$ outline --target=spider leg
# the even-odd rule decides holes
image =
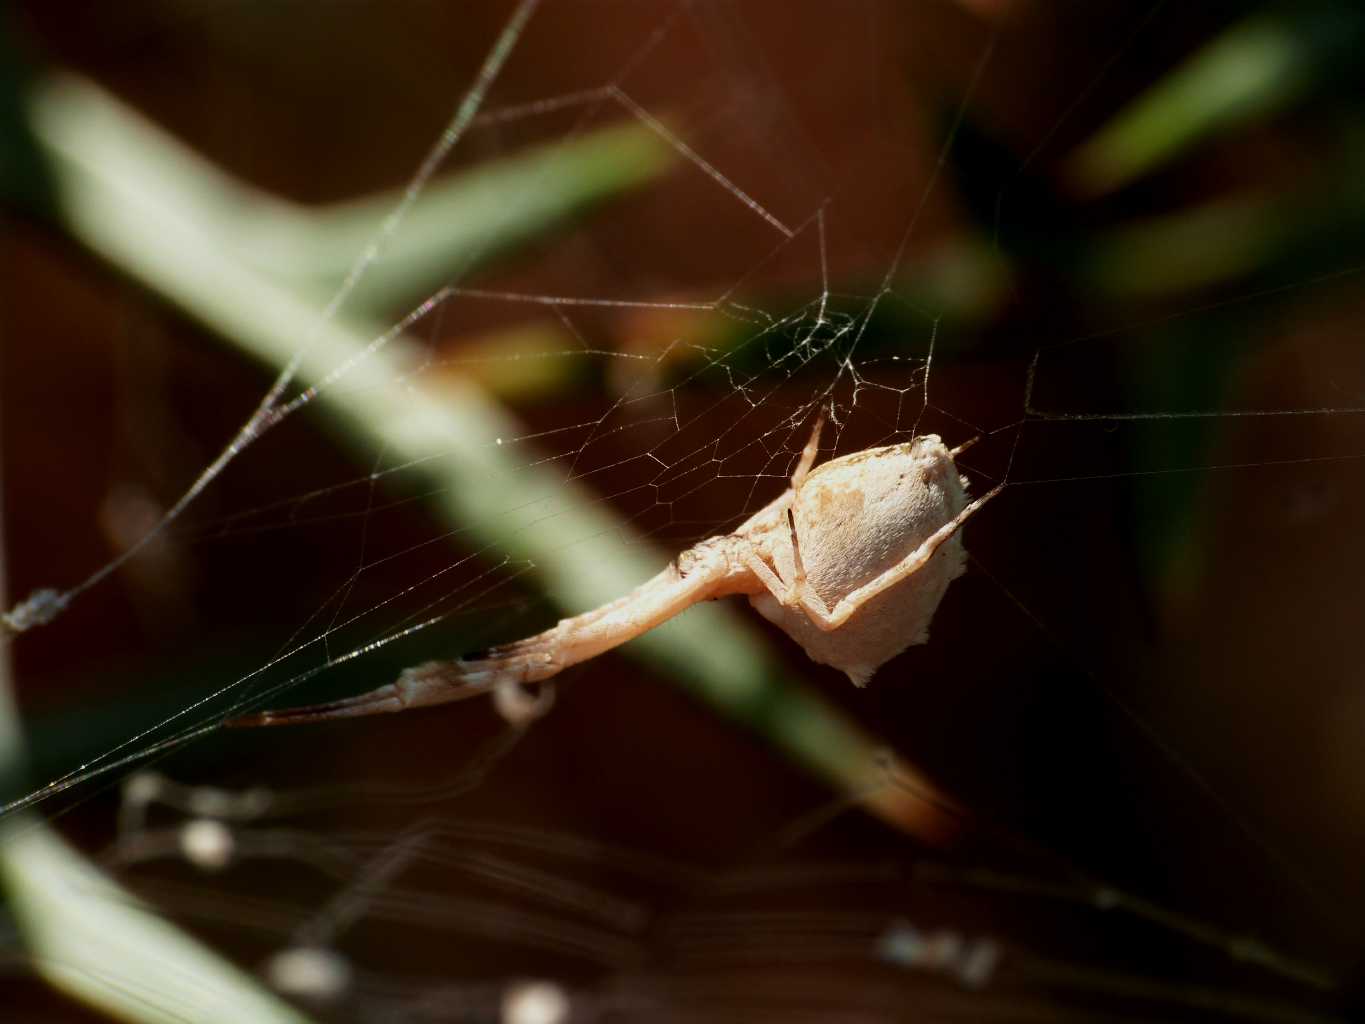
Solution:
[[[807,609],[809,603],[815,604],[826,617],[830,614],[820,597],[808,586],[796,533],[792,509],[789,503],[778,513],[785,518],[790,535],[790,548],[793,560],[793,578],[791,582],[784,581],[779,573],[765,562],[752,543],[746,543],[739,548],[739,558],[763,586],[783,607]]]
[[[825,419],[825,412],[822,407],[817,416],[814,427],[791,478],[791,484],[793,495],[799,490],[806,477],[813,465],[818,453],[820,437]]]
[[[693,566],[684,578],[672,565],[624,597],[576,617],[565,619],[541,634],[491,650],[477,658],[428,662],[405,670],[395,682],[364,694],[325,704],[257,713],[230,720],[227,725],[237,727],[292,724],[393,712],[463,700],[495,691],[499,709],[518,711],[517,719],[534,710],[519,687],[547,679],[570,666],[586,660],[631,640],[696,603],[727,592],[724,584],[734,575],[724,551],[716,547],[699,546]]]
[[[795,607],[798,603],[794,597],[797,583],[788,584],[764,561],[751,542],[745,537],[745,542],[738,546],[737,553],[742,562],[758,580],[784,607]],[[818,454],[819,442],[825,419],[825,411],[822,407],[817,416],[813,429],[791,478],[791,488],[777,503],[779,517],[784,516],[791,522],[792,508],[800,489]],[[799,551],[796,555],[796,568],[797,580],[804,580],[804,569],[800,562]],[[792,528],[793,551],[796,551],[794,525]]]
[[[794,509],[789,505],[786,510],[786,521],[788,528],[793,564],[793,578],[791,586],[793,591],[805,590],[807,583],[807,579],[794,518]]]
[[[869,601],[923,567],[936,552],[940,546],[953,536],[971,516],[1003,490],[1003,483],[973,501],[926,539],[900,562],[885,571],[873,580],[849,593],[830,610],[813,590],[806,586],[797,592],[796,599],[816,627],[827,632],[839,628],[860,608]],[[793,523],[793,553],[798,567],[800,564]]]
[[[791,586],[782,580],[778,573],[765,562],[751,543],[743,543],[738,549],[738,555],[742,562],[772,596],[785,606],[790,606]]]
[[[432,661],[404,670],[396,682],[359,695],[330,702],[294,708],[264,711],[230,719],[224,724],[231,728],[288,725],[405,711],[412,707],[456,701],[483,695],[498,686],[498,679],[489,670],[477,667],[487,665],[492,661],[457,661]]]
[[[981,434],[969,439],[956,447],[949,450],[949,454],[955,461],[958,456],[978,443],[981,439]]]

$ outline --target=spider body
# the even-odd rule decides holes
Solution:
[[[809,587],[830,610],[864,584],[895,568],[967,506],[967,494],[950,452],[936,435],[925,435],[905,444],[869,449],[833,460],[810,471],[791,502],[797,540]],[[800,607],[785,605],[767,588],[749,595],[755,609],[794,639],[812,660],[844,671],[856,685],[863,686],[877,669],[909,646],[926,642],[931,620],[950,582],[964,571],[965,556],[960,531],[955,531],[913,575],[870,599],[837,628],[827,629]],[[777,502],[751,521],[770,562],[784,581],[796,578],[794,548],[785,522],[771,525],[774,510],[780,518],[783,508]]]
[[[541,713],[550,690],[535,697],[522,688],[630,640],[698,602],[733,595],[746,595],[758,612],[793,638],[813,660],[840,669],[861,687],[881,665],[909,646],[926,641],[930,622],[950,582],[963,571],[962,523],[1000,491],[998,487],[970,503],[954,460],[962,448],[949,450],[936,435],[919,436],[904,444],[872,448],[841,457],[813,469],[822,423],[817,422],[786,491],[731,533],[710,538],[682,552],[667,568],[629,593],[594,610],[564,620],[541,634],[464,659],[426,663],[404,671],[394,684],[330,704],[262,713],[233,721],[233,725],[268,725],[356,716],[448,702],[492,692],[502,713],[517,721]]]

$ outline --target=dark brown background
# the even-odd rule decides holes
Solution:
[[[1359,416],[1291,417],[1027,424],[1007,492],[969,530],[977,567],[949,593],[929,646],[908,651],[861,693],[765,631],[793,673],[808,677],[979,814],[981,832],[960,852],[929,851],[852,813],[790,850],[772,849],[781,829],[830,798],[821,787],[618,652],[569,678],[556,710],[471,793],[413,808],[353,803],[302,822],[321,835],[366,828],[385,835],[432,814],[570,833],[676,859],[711,873],[809,863],[888,867],[895,878],[849,885],[833,872],[776,896],[646,887],[663,923],[711,911],[899,914],[1001,939],[1019,971],[975,1004],[944,983],[838,956],[794,969],[791,949],[759,919],[738,930],[748,965],[709,968],[710,1002],[663,925],[639,939],[639,962],[609,971],[458,931],[366,920],[343,943],[356,962],[412,991],[544,972],[599,991],[644,991],[683,1017],[767,1019],[763,997],[796,990],[809,1014],[1091,1014],[1168,1019],[1190,1009],[1124,994],[1098,971],[1337,1007],[1349,994],[1309,995],[1152,929],[1065,904],[907,881],[922,857],[1054,878],[1058,864],[999,837],[1017,835],[1120,887],[1325,965],[1351,985],[1361,940],[1362,881],[1361,515]],[[1038,404],[1050,409],[1180,409],[1191,352],[1231,346],[1213,390],[1220,411],[1351,406],[1365,390],[1350,239],[1261,276],[1139,300],[1100,295],[1045,246],[1243,190],[1291,196],[1333,160],[1355,104],[1352,83],[1219,140],[1122,194],[1095,201],[1068,192],[1056,171],[1072,145],[1242,13],[1238,5],[1021,4],[1007,16],[944,4],[592,3],[550,1],[537,15],[489,100],[496,106],[569,93],[610,80],[666,16],[679,20],[624,87],[778,216],[796,224],[828,199],[830,277],[839,291],[871,292],[924,199],[898,286],[954,239],[997,238],[1012,284],[973,317],[944,321],[945,358],[933,376],[935,402],[980,430],[1020,422],[1028,358],[1061,341]],[[8,26],[31,62],[85,72],[236,176],[307,204],[402,185],[445,122],[506,15],[506,4],[177,5],[20,4]],[[170,504],[253,408],[269,378],[16,206],[0,248],[5,516],[11,592],[72,583],[117,554],[140,510]],[[297,417],[232,467],[161,546],[13,647],[21,704],[32,725],[36,784],[208,690],[260,665],[356,565],[354,524],[319,521],[259,533],[215,534],[219,518],[364,475],[314,418]],[[721,293],[773,246],[771,230],[701,175],[684,172],[477,276],[481,287],[664,300]],[[411,786],[459,768],[459,756],[497,731],[489,712],[465,708],[288,733],[215,736],[162,767],[177,778],[282,788],[380,778]],[[281,933],[232,926],[234,892],[307,908],[330,890],[304,867],[252,867],[207,881],[178,865],[129,870],[129,885],[191,885],[228,920],[203,920],[168,898],[167,911],[249,966],[279,946]],[[531,429],[599,417],[613,396],[605,374],[552,399],[513,400]],[[819,291],[816,252],[792,247],[747,289],[774,308]],[[473,132],[451,163],[466,167],[568,129],[554,118]],[[484,627],[504,640],[554,619],[527,578],[489,603]],[[453,309],[431,344],[445,350],[535,311]],[[644,345],[673,325],[611,313],[579,322],[602,346]],[[115,795],[97,791],[59,821],[91,850],[109,841]],[[883,394],[866,394],[841,443],[850,451],[903,424]],[[438,535],[442,528],[413,503],[371,521],[396,548]],[[698,521],[726,522],[748,488],[708,488]],[[433,902],[461,895],[461,881],[431,870],[403,881]],[[35,1019],[80,1018],[34,984],[22,990]],[[963,133],[945,152],[946,131],[988,46]],[[639,451],[640,434],[592,448],[605,466]],[[1004,429],[977,466],[998,475],[1016,435]],[[349,676],[359,690],[403,663],[397,654]],[[638,484],[629,465],[594,480],[610,496]],[[933,318],[910,314],[912,355],[922,353]],[[671,546],[692,530],[648,523]],[[1043,962],[1089,971],[1067,978]]]

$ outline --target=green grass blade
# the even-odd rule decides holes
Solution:
[[[0,830],[0,883],[29,950],[35,970],[53,986],[119,1020],[143,1024],[183,1024],[186,1020],[210,1024],[303,1024],[308,1019],[263,988],[259,982],[174,926],[95,868],[45,824],[27,815],[7,819]]]
[[[1066,168],[1067,179],[1085,196],[1110,193],[1164,166],[1206,139],[1282,109],[1300,100],[1343,61],[1361,41],[1365,22],[1348,8],[1330,2],[1253,15],[1237,23],[1175,70],[1171,71],[1120,112],[1071,155]]]

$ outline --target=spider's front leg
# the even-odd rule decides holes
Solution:
[[[327,703],[260,712],[231,719],[226,724],[231,728],[296,724],[403,711],[418,707],[453,702],[492,693],[501,712],[512,721],[524,721],[536,715],[550,699],[547,694],[534,695],[523,689],[523,684],[545,679],[559,671],[552,654],[555,629],[519,643],[537,647],[514,655],[504,655],[496,648],[477,658],[427,662],[404,670],[393,683],[359,695]]]
[[[326,704],[258,713],[229,721],[232,726],[282,725],[395,712],[467,699],[493,691],[500,710],[514,721],[544,709],[521,687],[553,677],[565,668],[591,658],[636,637],[698,602],[727,592],[726,585],[733,584],[734,572],[722,546],[704,543],[690,550],[689,568],[685,575],[673,564],[625,596],[579,616],[561,620],[555,627],[522,641],[494,648],[474,658],[427,662],[404,671],[395,682],[365,694]]]

